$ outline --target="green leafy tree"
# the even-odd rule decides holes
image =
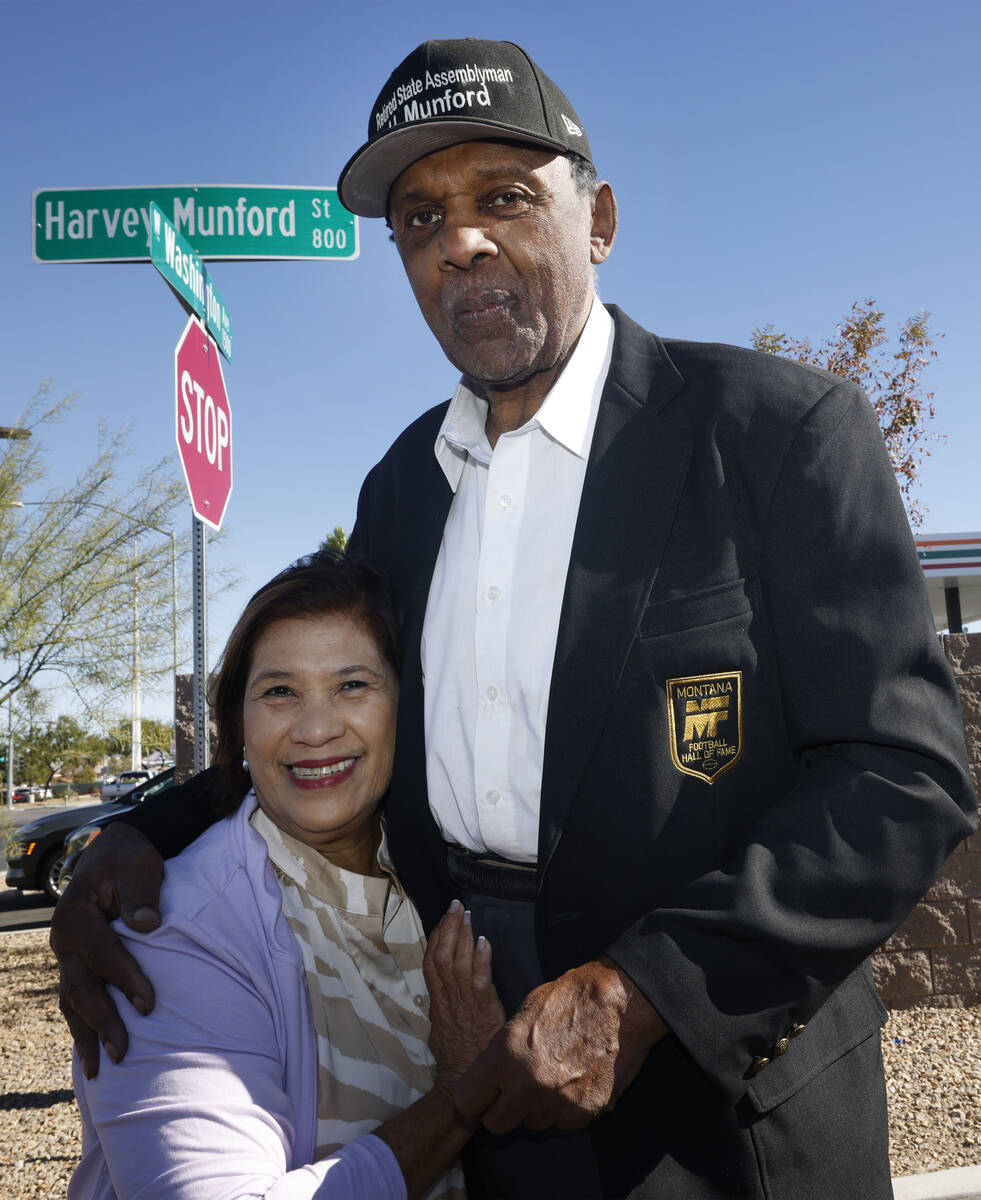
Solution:
[[[71,781],[90,780],[95,776],[96,768],[105,755],[105,739],[82,727],[73,717],[63,715],[32,732],[29,740],[21,747],[25,763],[24,770],[27,780],[49,786],[56,773]]]
[[[926,511],[914,494],[920,465],[930,453],[929,445],[943,436],[927,428],[935,416],[934,393],[922,391],[921,374],[937,354],[927,312],[923,310],[900,324],[897,341],[891,345],[883,314],[872,299],[854,303],[849,315],[836,326],[836,335],[815,347],[808,339],[799,339],[775,331],[771,324],[753,331],[752,344],[757,350],[781,355],[828,370],[862,386],[874,407],[912,527],[921,526]]]
[[[27,684],[18,693],[14,724],[15,762],[15,783],[43,784],[48,776],[47,766],[40,756],[31,752],[48,720],[48,703],[42,692],[31,684]]]
[[[32,682],[42,672],[53,672],[76,693],[85,712],[106,705],[132,686],[134,623],[139,627],[141,679],[146,683],[169,674],[172,666],[172,542],[167,532],[183,521],[184,490],[171,458],[157,462],[134,476],[123,476],[120,460],[127,448],[127,434],[102,431],[97,456],[67,485],[38,493],[48,476],[41,433],[67,411],[74,398],[52,401],[45,383],[17,423],[34,432],[32,439],[0,443],[0,648],[0,706]]]
[[[320,549],[330,549],[342,554],[346,551],[348,539],[346,534],[342,527],[339,525],[321,541]]]

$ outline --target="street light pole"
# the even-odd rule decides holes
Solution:
[[[13,762],[14,748],[13,721],[13,693],[8,698],[8,724],[6,778],[6,803],[8,808],[13,808],[13,774],[14,766]],[[17,440],[26,440],[32,436],[32,430],[22,427],[0,426],[0,439]],[[20,672],[20,655],[18,651],[18,676]]]
[[[133,685],[131,735],[131,769],[136,770],[142,768],[142,741],[141,694],[139,667],[139,622],[138,599],[137,554],[137,540],[134,536],[133,543]]]
[[[13,808],[14,750],[13,715],[13,692],[8,698],[7,760],[6,767],[6,803],[8,808]],[[20,676],[21,660],[20,651],[17,650],[17,675]],[[10,653],[10,647],[4,647],[4,653]]]
[[[178,649],[178,623],[177,600],[177,542],[175,530],[170,530],[172,558],[172,627],[173,649],[173,666],[172,671],[174,680],[175,718],[176,722],[176,684],[179,658]]]
[[[7,748],[6,779],[6,799],[8,808],[13,808],[13,760],[14,748],[13,725],[13,695],[8,696],[8,725]]]

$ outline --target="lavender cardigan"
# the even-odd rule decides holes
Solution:
[[[317,1056],[314,1029],[300,952],[281,912],[281,894],[262,840],[249,823],[251,805],[243,804],[235,814],[215,825],[168,865],[161,900],[163,923],[154,933],[140,935],[117,922],[116,928],[153,983],[157,1000],[151,1015],[141,1018],[117,992],[115,997],[126,1022],[130,1043],[124,1062],[114,1066],[103,1053],[98,1077],[87,1082],[74,1062],[74,1082],[83,1124],[83,1154],[68,1191],[69,1200],[107,1200],[139,1194],[142,1200],[212,1200],[262,1196],[275,1200],[405,1199],[405,1182],[390,1147],[366,1133],[327,1159],[313,1163],[317,1107]]]

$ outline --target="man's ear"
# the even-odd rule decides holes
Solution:
[[[605,261],[611,252],[618,228],[618,211],[615,196],[609,183],[601,181],[597,186],[593,201],[590,243],[591,251],[590,256],[592,265],[598,265]]]

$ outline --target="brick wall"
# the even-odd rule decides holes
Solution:
[[[891,1008],[905,1008],[921,1002],[958,1007],[981,1003],[981,834],[974,835],[958,846],[945,865],[938,880],[892,938],[872,957],[876,981],[882,1000]],[[981,634],[953,634],[940,637],[960,690],[970,764],[975,788],[981,792]]]

